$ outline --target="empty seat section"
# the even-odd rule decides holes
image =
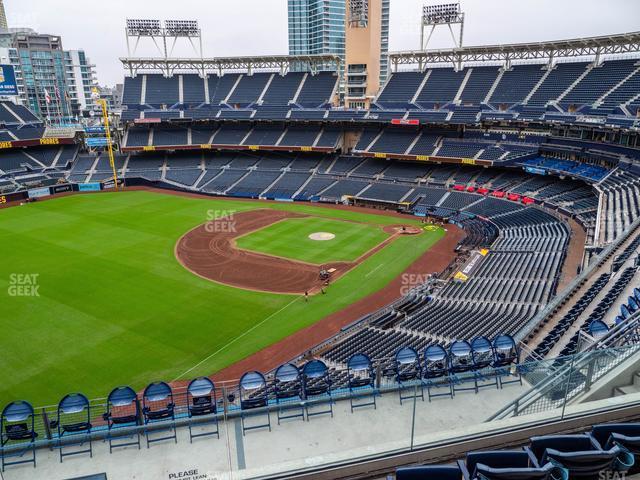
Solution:
[[[392,75],[378,98],[376,103],[384,108],[406,108],[417,92],[425,76],[423,72],[397,72]]]
[[[193,126],[195,127],[191,127],[191,143],[195,145],[210,144],[213,135],[215,130],[214,127],[197,127]]]
[[[363,198],[393,202],[400,202],[413,188],[403,185],[399,185],[378,183],[374,183],[372,186],[359,195]]]
[[[423,132],[420,137],[412,147],[409,153],[412,155],[430,155],[434,153],[439,136],[432,134],[428,134]]]
[[[498,67],[473,67],[470,75],[460,97],[461,103],[468,103],[479,104],[483,102],[496,79],[499,71]]]
[[[183,89],[183,104],[189,105],[193,104],[198,105],[206,102],[205,93],[205,80],[199,76],[194,74],[189,75],[182,75]]]
[[[265,125],[259,125],[254,128],[244,142],[244,145],[276,145],[277,141],[282,135],[284,131],[281,127],[277,127]]]
[[[297,99],[297,103],[303,107],[312,108],[320,107],[331,101],[331,96],[335,88],[338,79],[337,75],[331,72],[321,72],[315,75],[307,74],[304,84]]]
[[[272,74],[270,73],[255,73],[251,75],[244,74],[233,92],[226,103],[232,105],[247,106],[257,101],[261,95]]]
[[[278,74],[275,74],[262,100],[263,105],[288,105],[290,101],[292,101],[298,89],[304,75],[303,73],[297,72],[292,72],[283,76]]]
[[[366,151],[368,147],[371,143],[378,135],[381,131],[378,129],[365,129],[362,133],[354,149],[358,151]]]
[[[557,98],[584,72],[588,65],[586,62],[573,62],[571,63],[560,63],[556,65],[527,102],[527,106],[544,106],[549,102]]]
[[[127,133],[126,146],[131,147],[141,146],[145,146],[149,145],[150,130],[146,128],[130,128]]]
[[[284,146],[312,146],[321,131],[317,128],[307,127],[289,127],[286,132],[279,145]]]
[[[134,77],[125,77],[124,81],[123,94],[122,101],[123,105],[131,105],[135,106],[140,105],[141,101],[141,97],[143,76],[141,75]]]
[[[374,152],[391,153],[404,154],[415,139],[417,135],[416,131],[398,129],[398,130],[389,128],[385,130],[375,143],[368,150]]]
[[[545,72],[540,64],[532,65],[514,65],[511,69],[504,72],[499,82],[489,100],[489,103],[496,104],[510,104],[521,103],[529,94],[533,88],[540,80]]]
[[[291,172],[284,175],[263,194],[268,198],[292,198],[295,193],[299,190],[310,177],[310,173],[299,173]]]
[[[153,145],[159,146],[180,145],[188,145],[188,129],[165,129],[156,127],[153,131]]]
[[[177,76],[166,78],[162,75],[158,74],[146,75],[146,92],[145,103],[150,105],[157,106],[164,105],[171,106],[179,102],[179,80]]]
[[[210,102],[213,105],[218,105],[224,101],[237,81],[240,74],[226,74],[221,77],[214,75],[210,75],[208,79],[208,87]]]
[[[213,144],[230,145],[239,145],[242,141],[249,131],[249,127],[247,126],[222,125],[218,130],[213,138]]]
[[[435,68],[430,70],[430,75],[428,79],[416,101],[416,103],[424,108],[428,108],[434,104],[442,104],[449,103],[453,101],[459,89],[461,83],[464,78],[465,72],[461,71],[456,72],[451,68]]]
[[[562,105],[573,104],[581,105],[592,104],[600,97],[634,71],[636,67],[637,60],[615,60],[605,62],[600,66],[592,68],[589,72],[561,101]]]
[[[342,133],[341,129],[326,128],[326,126],[323,130],[321,135],[317,142],[316,147],[326,147],[335,148],[340,140]]]
[[[275,181],[281,174],[280,172],[256,171],[252,171],[239,182],[229,189],[227,193],[234,196],[253,197],[257,197]]]

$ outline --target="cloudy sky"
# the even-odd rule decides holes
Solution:
[[[110,85],[122,81],[123,71],[118,58],[127,54],[124,30],[125,18],[198,19],[203,32],[205,56],[287,54],[287,0],[113,0],[100,4],[89,4],[82,0],[4,0],[9,27],[30,27],[40,32],[61,35],[65,49],[84,49],[96,65],[100,83]],[[460,0],[466,15],[464,45],[471,45],[534,41],[612,34],[640,30],[640,0]],[[392,51],[419,48],[419,16],[421,5],[447,2],[434,0],[391,0],[391,16],[390,47]],[[442,35],[434,37],[432,48],[450,46],[450,33],[442,31]],[[151,48],[140,48],[139,55],[154,54]],[[188,50],[175,49],[176,54],[189,54]]]

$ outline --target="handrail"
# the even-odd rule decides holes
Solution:
[[[529,408],[537,401],[545,397],[556,386],[568,383],[571,374],[590,364],[594,358],[598,359],[609,352],[628,348],[632,355],[640,349],[638,342],[640,331],[640,311],[636,311],[627,321],[613,327],[607,334],[590,345],[582,352],[571,356],[571,363],[565,362],[560,369],[552,371],[553,373],[505,407],[490,417],[487,421],[491,421],[505,418],[511,415],[516,416],[525,408]],[[601,369],[598,372],[598,378],[607,373],[624,361],[630,355],[622,355],[616,358],[617,362],[600,365]],[[584,391],[588,390],[594,379],[590,378],[582,384]],[[567,357],[559,357],[561,358],[548,360],[551,367],[560,360]],[[574,390],[570,393],[572,398],[583,392]],[[576,356],[582,357],[577,362],[574,361]],[[522,364],[525,369],[527,364]]]

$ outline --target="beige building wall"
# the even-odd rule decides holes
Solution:
[[[346,0],[345,53],[345,107],[360,107],[368,108],[371,102],[375,97],[380,87],[380,60],[382,29],[382,0],[368,0],[369,5],[368,12],[368,23],[365,27],[351,23],[351,0]],[[361,75],[350,75],[350,65],[352,70],[354,65],[366,65],[366,86],[363,93],[355,93],[357,79]]]

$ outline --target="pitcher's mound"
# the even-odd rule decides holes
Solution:
[[[419,227],[415,226],[399,225],[390,225],[384,227],[383,230],[387,233],[391,234],[412,235],[416,235],[421,233],[423,231]]]
[[[317,232],[309,235],[308,238],[312,240],[319,241],[326,241],[331,240],[335,238],[335,234],[330,233],[326,232]]]

